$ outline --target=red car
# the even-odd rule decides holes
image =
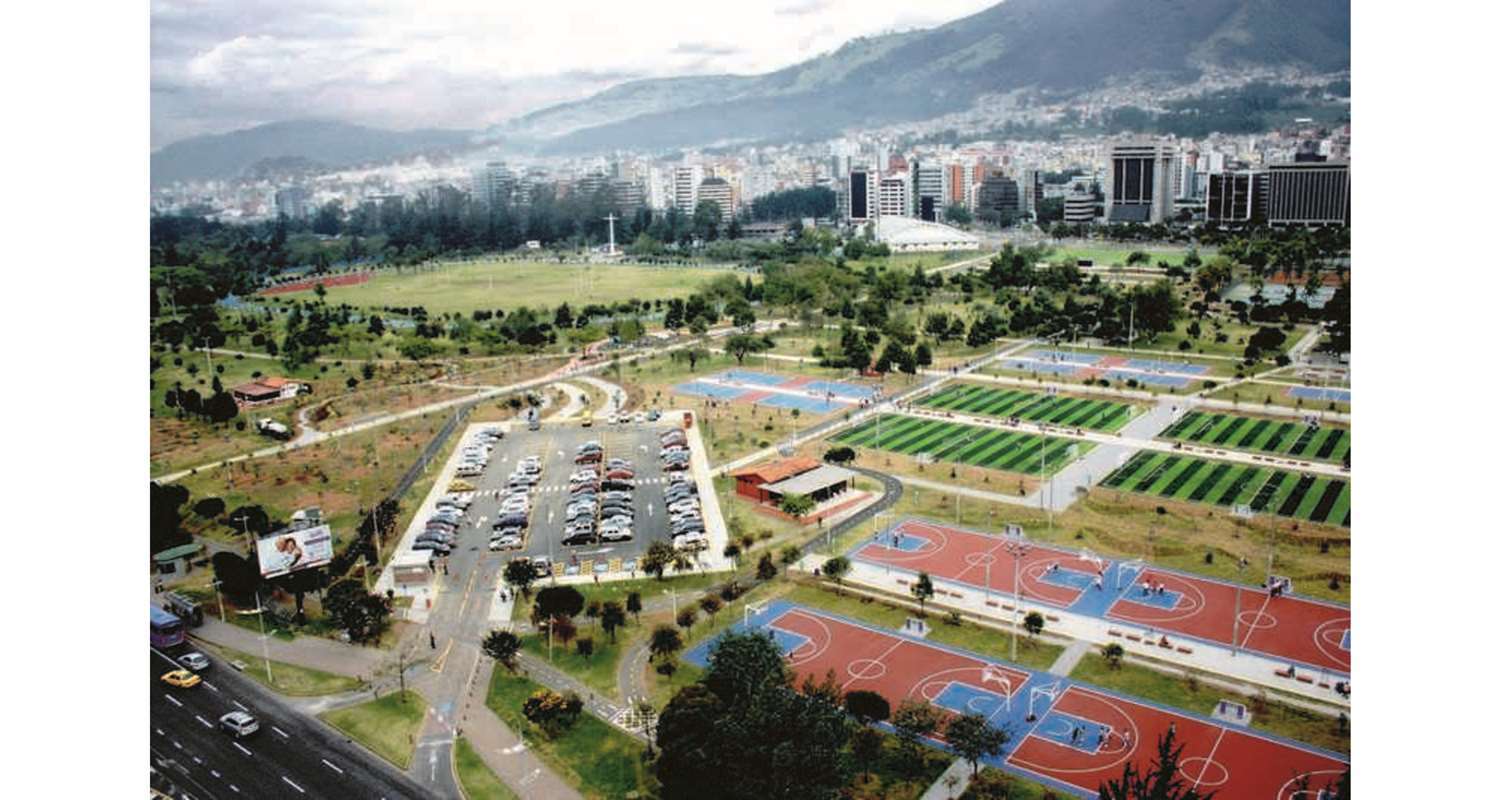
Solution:
[[[616,469],[608,472],[605,477],[614,480],[629,480],[635,477],[633,471],[626,469]]]

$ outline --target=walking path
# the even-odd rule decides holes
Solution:
[[[1072,640],[1059,655],[1052,665],[1047,669],[1049,673],[1064,677],[1068,676],[1071,672],[1089,651],[1091,644],[1082,640]]]
[[[468,711],[462,719],[461,733],[492,772],[522,797],[581,798],[580,794],[543,763],[528,747],[524,741],[505,725],[483,702],[495,666],[493,661],[485,658],[469,695]]]
[[[973,771],[971,765],[962,758],[956,758],[945,771],[935,780],[921,796],[921,800],[950,800],[961,797],[967,789],[973,777]]]
[[[290,641],[268,635],[263,640],[259,633],[225,623],[214,617],[205,617],[203,625],[192,630],[192,636],[207,642],[235,649],[253,656],[264,657],[269,656],[271,660],[367,681],[373,679],[389,652],[377,648],[357,646],[311,635],[301,635]],[[249,664],[246,669],[255,668],[255,664]]]
[[[552,419],[557,420],[573,419],[587,406],[587,397],[585,391],[570,383],[560,381],[553,385],[568,396],[568,403],[555,413]]]

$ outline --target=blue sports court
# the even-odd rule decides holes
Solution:
[[[998,692],[972,686],[961,682],[955,681],[948,684],[932,702],[936,705],[959,714],[977,713],[989,718],[1006,710],[1006,698]]]
[[[1288,395],[1294,398],[1313,400],[1327,400],[1347,403],[1351,402],[1352,394],[1350,390],[1346,389],[1300,386],[1293,386],[1288,391]]]
[[[1079,369],[1078,365],[1047,362],[1039,362],[1014,359],[1009,359],[1004,362],[1004,369],[1034,372],[1055,375],[1072,375]]]
[[[766,386],[777,386],[788,381],[787,377],[747,370],[731,369],[720,373],[717,377],[726,381]]]
[[[806,412],[821,414],[828,413],[845,408],[848,404],[819,398],[814,398],[800,395],[784,394],[772,394],[774,395],[756,400],[756,404],[778,408],[796,409]]]
[[[701,396],[729,400],[739,397],[747,393],[745,389],[727,387],[696,381],[692,381],[674,386],[674,391],[683,394]]]
[[[1025,353],[1026,357],[1056,362],[1089,365],[1097,363],[1103,356],[1091,354],[1052,350],[1036,350]]]
[[[842,382],[830,381],[813,381],[797,387],[806,390],[825,394],[831,393],[839,397],[866,399],[873,397],[876,392],[871,388]]]

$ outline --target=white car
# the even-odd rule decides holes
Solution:
[[[699,501],[695,498],[689,498],[670,503],[667,508],[669,513],[678,513],[691,510],[695,511],[699,509]]]
[[[708,543],[708,538],[701,532],[693,532],[676,537],[673,543],[676,548],[680,550],[700,550],[707,547]]]
[[[646,422],[646,414],[641,411],[637,411],[634,416],[634,422],[638,424],[642,424]]]
[[[628,527],[614,526],[605,526],[600,529],[599,534],[600,539],[604,541],[627,541],[633,538],[633,533]]]
[[[520,549],[522,546],[522,537],[514,535],[506,535],[490,539],[489,547],[490,551],[497,551],[511,549]]]
[[[219,718],[220,727],[235,738],[242,738],[250,735],[259,730],[259,723],[253,716],[245,711],[230,711]]]
[[[613,412],[608,415],[607,419],[607,423],[612,425],[618,423],[619,419],[618,414]]]
[[[202,672],[210,667],[211,663],[207,657],[201,653],[195,651],[184,654],[178,660],[181,664],[196,672]]]

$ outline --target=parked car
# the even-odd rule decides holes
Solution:
[[[549,556],[534,556],[530,560],[535,576],[544,578],[552,575],[552,564]]]
[[[579,532],[570,534],[564,537],[561,543],[565,546],[584,546],[593,544],[595,540],[595,534],[591,531],[585,532]]]
[[[599,538],[603,541],[609,542],[626,541],[633,539],[633,533],[629,527],[609,526],[600,529]]]
[[[708,538],[702,532],[695,532],[676,538],[673,543],[676,548],[683,550],[702,550],[708,546]]]
[[[237,710],[226,713],[219,718],[219,727],[237,739],[249,736],[258,731],[260,726],[255,717],[244,711]]]
[[[688,461],[682,460],[684,461],[675,461],[664,464],[662,468],[666,471],[680,471],[688,469],[689,465]]]

